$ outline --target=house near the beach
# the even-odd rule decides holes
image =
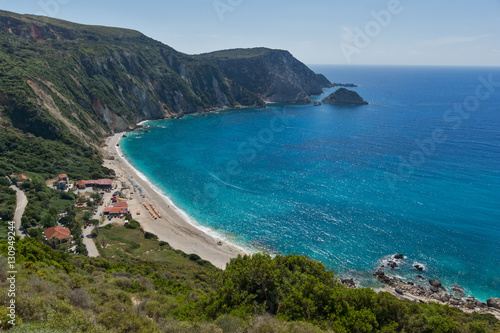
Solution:
[[[88,187],[94,187],[100,189],[111,189],[112,187],[112,180],[110,179],[100,179],[98,180],[80,180],[75,183],[75,186],[79,189],[84,189]]]
[[[72,237],[69,229],[59,225],[57,226],[46,229],[43,233],[44,237],[44,241],[47,242],[54,241],[59,243],[66,242],[70,241]]]
[[[103,214],[106,215],[117,216],[122,214],[126,216],[129,212],[128,207],[128,203],[123,201],[124,202],[119,202],[115,203],[112,207],[105,207]]]

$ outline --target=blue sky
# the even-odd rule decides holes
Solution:
[[[89,0],[0,0],[0,9],[22,13],[41,14],[80,23],[124,27],[137,30],[182,52],[192,54],[230,48],[263,46],[273,48],[286,49],[306,64],[352,64],[500,66],[500,0],[370,0],[313,0],[309,1],[287,0],[179,0],[175,1]]]

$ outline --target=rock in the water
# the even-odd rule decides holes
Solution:
[[[403,254],[396,254],[395,256],[394,254],[394,259],[398,260],[402,260],[404,258]]]
[[[432,287],[439,288],[443,287],[442,286],[441,284],[438,280],[432,279],[431,279],[430,278],[429,283]]]
[[[462,287],[461,287],[455,285],[451,287],[453,288],[452,289],[455,294],[460,297],[464,297],[465,295],[465,293]]]
[[[425,279],[425,277],[421,275],[416,275],[417,278],[421,279]]]
[[[352,104],[359,105],[368,104],[357,92],[349,90],[344,88],[341,88],[322,100],[322,103],[329,104]]]
[[[388,266],[392,268],[393,269],[398,267],[397,263],[393,261],[390,261],[388,264]]]
[[[383,270],[379,269],[375,274],[374,272],[374,276],[385,276],[385,272]]]
[[[441,290],[438,288],[433,286],[429,289],[434,293],[437,293]]]
[[[412,266],[419,271],[423,271],[425,270],[425,266],[424,266],[420,264],[416,264]]]
[[[500,310],[500,298],[491,298],[487,300],[487,304],[489,308],[490,307],[495,308]]]

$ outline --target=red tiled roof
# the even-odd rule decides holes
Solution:
[[[45,230],[44,233],[48,241],[54,237],[59,239],[62,240],[69,238],[71,234],[69,229],[59,225]]]
[[[120,202],[118,202],[113,205],[113,207],[128,208],[128,203],[124,201]]]
[[[84,186],[86,185],[86,181],[84,180],[80,180],[76,182],[75,185],[75,186],[79,187],[80,186]]]
[[[110,179],[101,179],[97,180],[83,180],[80,182],[84,182],[85,185],[94,186],[92,185],[107,186],[111,186],[112,184],[112,180]]]
[[[17,175],[17,178],[20,180],[26,180],[28,179],[26,175],[27,174],[21,174]]]
[[[60,179],[64,178],[68,178],[67,174],[59,174],[58,178]]]
[[[101,179],[97,180],[98,185],[105,186],[111,186],[112,184],[112,180],[110,179]]]
[[[105,207],[104,212],[104,214],[114,214],[112,215],[119,214],[126,214],[128,213],[128,209],[127,208],[117,207]]]

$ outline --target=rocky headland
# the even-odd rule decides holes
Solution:
[[[315,73],[304,64],[292,56],[289,51],[263,48],[255,48],[253,49],[237,49],[220,51],[199,55],[200,58],[213,62],[230,79],[250,91],[254,92],[266,102],[281,103],[311,103],[309,96],[322,94],[324,88],[333,87],[332,83],[323,75]]]

